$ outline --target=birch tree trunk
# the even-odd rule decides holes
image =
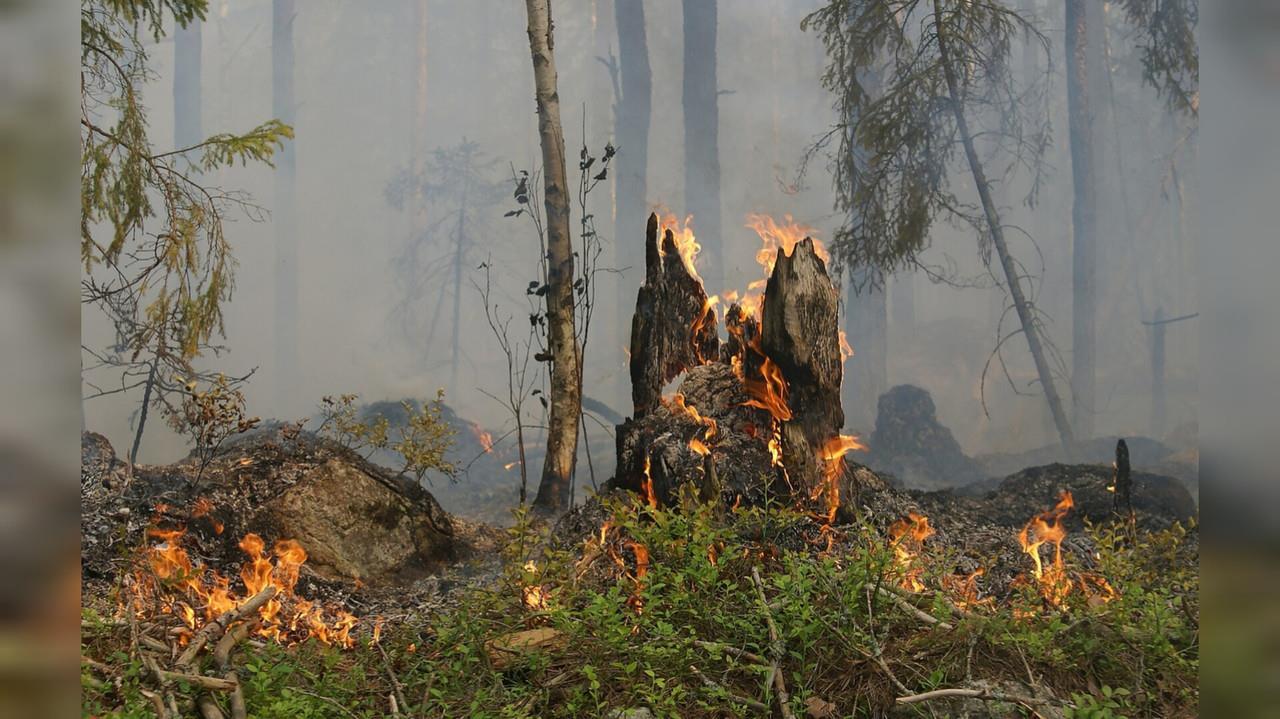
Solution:
[[[286,142],[276,157],[273,219],[276,243],[275,331],[276,335],[276,411],[279,416],[286,416],[291,402],[295,400],[296,377],[299,370],[297,359],[297,335],[298,313],[295,159],[294,142]],[[272,72],[273,116],[288,125],[294,125],[294,56],[293,25],[295,14],[295,0],[272,0]]]
[[[724,266],[721,216],[720,165],[718,146],[718,91],[716,65],[717,31],[717,0],[683,0],[683,78],[682,101],[684,120],[685,190],[685,211],[693,215],[693,225],[705,257],[699,272],[709,290],[714,291],[724,286],[723,275]]]
[[[580,362],[575,330],[573,282],[574,262],[570,224],[570,205],[557,84],[550,0],[526,0],[529,37],[534,78],[543,166],[548,262],[546,308],[551,358],[550,409],[546,454],[540,485],[532,507],[543,513],[556,514],[568,509],[572,474],[574,470],[581,407]]]
[[[1019,276],[1008,248],[1000,218],[964,113],[956,70],[949,56],[949,39],[939,22],[936,26],[939,53],[945,76],[950,103],[967,161],[979,195],[987,225],[1001,265],[1013,303],[1037,371],[1038,378],[1053,416],[1065,453],[1070,457],[1073,453],[1075,441],[1070,422],[1065,413],[1046,359],[1036,323],[1021,286]],[[935,17],[942,17],[941,0],[933,0]]]
[[[1066,0],[1065,7],[1067,101],[1073,188],[1072,222],[1073,226],[1072,376],[1073,426],[1086,438],[1092,436],[1095,392],[1097,262],[1097,219],[1092,120],[1087,82],[1089,61],[1086,0]]]

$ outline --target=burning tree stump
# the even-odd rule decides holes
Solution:
[[[766,287],[761,326],[761,346],[765,354],[780,370],[787,386],[786,400],[790,417],[782,420],[782,447],[784,463],[792,480],[800,479],[807,486],[815,486],[819,477],[814,455],[844,426],[844,415],[840,403],[842,367],[838,326],[838,295],[810,238],[797,244],[790,255],[780,251]]]
[[[719,345],[716,317],[700,280],[692,269],[691,262],[677,245],[673,232],[668,228],[659,239],[659,222],[656,214],[650,214],[646,231],[646,280],[639,290],[633,322],[630,349],[630,369],[635,419],[642,417],[658,406],[663,386],[680,374],[718,355]]]
[[[779,247],[763,297],[731,305],[725,313],[726,341],[720,345],[714,297],[709,298],[689,260],[692,237],[665,232],[659,245],[657,216],[651,216],[647,230],[646,279],[638,294],[631,341],[631,369],[634,416],[619,426],[617,434],[618,475],[613,484],[642,493],[652,504],[672,502],[681,483],[695,483],[704,502],[718,494],[726,501],[754,503],[794,492],[797,498],[823,498],[833,518],[845,470],[838,457],[858,443],[837,434],[845,419],[839,403],[842,363],[838,325],[838,296],[813,240],[794,241]],[[663,398],[663,386],[682,373],[687,373],[676,394]]]

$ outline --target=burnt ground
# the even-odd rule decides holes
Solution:
[[[202,469],[193,457],[172,465],[126,467],[103,437],[87,432],[82,440],[82,593],[88,605],[110,596],[134,561],[150,527],[187,529],[183,542],[193,555],[228,577],[238,572],[244,556],[236,544],[246,532],[258,532],[269,542],[284,538],[299,538],[311,556],[297,585],[300,596],[345,607],[358,616],[378,616],[393,620],[424,616],[456,604],[466,587],[492,583],[500,577],[504,530],[447,514],[427,491],[335,443],[304,432],[292,434],[276,428],[230,442]],[[951,571],[963,575],[984,567],[983,594],[1007,596],[1015,578],[1026,573],[1028,564],[1015,535],[1030,518],[1052,507],[1064,489],[1072,492],[1077,507],[1064,520],[1070,534],[1063,546],[1075,567],[1091,569],[1094,548],[1083,530],[1085,521],[1102,524],[1112,518],[1109,467],[1055,464],[1021,470],[979,492],[903,490],[857,462],[847,461],[842,486],[842,511],[833,527],[814,516],[803,517],[769,540],[788,550],[836,551],[863,538],[866,527],[884,534],[890,524],[914,512],[928,516],[935,533],[924,545],[931,556],[944,557]],[[1132,495],[1140,526],[1159,530],[1196,517],[1196,505],[1181,482],[1171,478],[1137,471]],[[593,497],[565,516],[551,530],[552,543],[567,548],[578,545],[609,519],[600,497]],[[685,443],[684,418],[661,411],[653,421],[672,423],[673,447]],[[669,466],[672,494],[684,475],[701,472],[698,463],[679,461]],[[733,461],[748,463],[753,474],[767,474],[767,456],[741,451]],[[335,521],[298,523],[298,517],[332,516]],[[601,496],[628,492],[610,482]],[[1196,533],[1192,530],[1189,552],[1195,553]],[[725,471],[738,471],[726,460]]]

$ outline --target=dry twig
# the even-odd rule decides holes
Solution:
[[[740,696],[728,691],[724,686],[707,677],[694,666],[690,664],[689,668],[702,682],[707,687],[717,691],[723,691],[727,698],[736,703],[741,704],[763,714],[769,714],[769,707],[762,703],[750,698]]]
[[[789,703],[790,698],[780,666],[782,654],[784,650],[777,627],[772,616],[759,573],[758,568],[752,567],[752,576],[760,603],[765,612],[765,616],[770,636],[771,677],[777,692],[779,706],[784,719],[795,719]]]

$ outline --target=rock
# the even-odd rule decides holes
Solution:
[[[119,556],[144,542],[148,527],[185,528],[183,543],[225,574],[232,574],[244,557],[237,544],[246,533],[257,533],[269,543],[282,539],[297,539],[308,553],[307,573],[321,580],[355,582],[376,586],[404,583],[436,571],[456,559],[459,553],[451,518],[427,491],[369,462],[345,447],[306,432],[278,428],[251,433],[226,443],[201,472],[199,461],[193,456],[172,465],[135,467],[132,481],[106,484],[82,505],[82,531],[87,535],[83,563],[86,577],[111,579],[119,569]],[[82,485],[91,482],[112,464],[113,453],[103,439],[85,434]]]
[[[866,459],[868,465],[880,471],[891,473],[909,489],[934,490],[965,485],[982,480],[987,476],[979,465],[965,454],[949,429],[938,421],[933,400],[927,391],[914,385],[900,385],[890,389],[879,398],[875,430],[869,440],[870,452]]]

